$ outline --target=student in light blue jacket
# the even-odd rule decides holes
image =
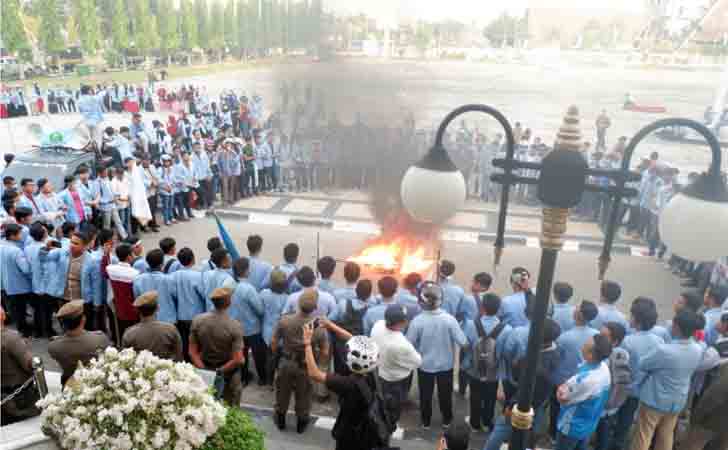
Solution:
[[[258,235],[251,235],[247,238],[246,245],[249,251],[250,269],[248,278],[250,283],[255,287],[257,291],[267,288],[266,283],[272,270],[272,265],[269,263],[259,258],[263,244],[263,238]]]
[[[639,398],[639,408],[637,414],[637,431],[634,436],[632,450],[648,450],[655,436],[657,450],[673,449],[673,438],[678,416],[687,404],[691,380],[701,361],[703,353],[702,349],[692,338],[693,334],[701,326],[701,321],[697,314],[687,310],[682,310],[674,317],[672,334],[676,337],[672,342],[655,346],[639,360],[639,373],[635,383]]]
[[[456,270],[454,263],[448,260],[443,260],[440,265],[439,269],[440,279],[440,285],[443,290],[443,296],[442,310],[457,318],[458,322],[462,322],[463,316],[461,311],[463,303],[465,299],[465,292],[463,288],[456,284],[452,278]]]
[[[497,313],[500,307],[501,299],[496,294],[486,293],[482,299],[479,317],[467,321],[464,328],[464,332],[468,340],[468,345],[464,347],[464,356],[462,363],[461,370],[467,374],[467,380],[471,388],[470,399],[470,424],[473,429],[480,430],[482,425],[492,430],[497,391],[500,379],[481,380],[474,363],[473,350],[481,338],[476,320],[480,321],[482,333],[487,337],[494,333],[495,345],[495,358],[496,362],[502,361],[503,348],[511,330],[510,326],[504,324],[499,327],[500,321],[497,317]]]
[[[336,266],[336,260],[330,256],[324,256],[317,261],[317,267],[320,277],[318,284],[319,289],[333,295],[336,287],[331,278],[333,276]]]
[[[397,303],[397,294],[398,283],[396,279],[390,276],[384,276],[377,283],[379,294],[377,304],[368,308],[363,318],[363,333],[367,336],[371,336],[371,331],[375,323],[380,320],[384,320],[386,309],[391,305]]]
[[[168,275],[162,273],[164,255],[160,249],[153,249],[147,253],[146,260],[149,267],[149,272],[139,274],[133,281],[133,293],[135,298],[150,291],[157,291],[158,295],[157,303],[158,307],[156,319],[160,321],[175,324],[177,320],[177,308],[173,300],[171,293],[171,281]]]
[[[228,251],[224,248],[217,248],[211,254],[210,261],[215,269],[203,271],[202,284],[202,291],[206,300],[210,298],[210,294],[217,288],[229,288],[234,290],[235,286],[235,281],[228,271],[232,268],[232,263]]]
[[[617,412],[612,448],[628,448],[628,438],[634,420],[634,416],[639,404],[639,389],[636,381],[641,378],[641,362],[643,358],[660,344],[664,343],[663,339],[651,331],[655,325],[658,317],[657,309],[654,300],[644,297],[638,297],[633,302],[630,309],[632,327],[635,331],[625,337],[621,345],[630,355],[630,366],[633,384],[627,387],[627,399]]]
[[[569,283],[563,282],[556,282],[553,287],[554,303],[552,313],[552,319],[558,323],[563,334],[575,326],[574,319],[574,306],[568,303],[573,296],[573,288]]]
[[[288,282],[288,275],[281,270],[276,269],[271,272],[270,281],[270,288],[262,291],[259,297],[264,309],[262,328],[262,333],[263,339],[268,347],[270,347],[273,331],[281,316],[288,298],[287,290]]]
[[[88,245],[87,236],[75,231],[71,236],[70,246],[66,248],[56,248],[57,242],[49,241],[39,251],[39,256],[41,263],[49,263],[53,270],[45,272],[46,278],[44,282],[47,295],[63,301],[69,301],[82,299],[84,303],[84,313],[87,317],[91,317],[93,312],[93,306],[92,259],[86,250]],[[80,263],[80,270],[76,270]],[[79,288],[77,293],[75,285]]]
[[[32,301],[34,312],[34,330],[37,335],[47,337],[51,337],[52,333],[52,306],[45,294],[46,294],[45,281],[47,277],[43,270],[43,265],[40,260],[39,251],[44,246],[47,235],[46,229],[41,223],[37,222],[30,226],[30,236],[33,242],[24,247],[24,254],[30,265],[31,270],[32,292],[33,290]]]
[[[267,375],[267,347],[262,336],[262,321],[264,313],[263,305],[256,290],[248,281],[250,262],[248,258],[243,257],[236,260],[233,265],[234,278],[237,284],[234,291],[228,313],[242,324],[245,349],[246,355],[249,348],[252,352],[258,377],[258,384],[262,386],[268,384]],[[250,358],[246,358],[243,373],[243,379],[247,381],[250,377],[248,370]],[[212,306],[208,301],[208,312]]]
[[[96,248],[87,255],[91,265],[92,301],[94,309],[94,316],[91,318],[87,318],[87,322],[91,322],[90,330],[97,331],[107,332],[106,325],[106,321],[108,302],[108,283],[106,278],[102,275],[101,268],[101,260],[103,256],[104,246],[113,241],[114,237],[114,232],[110,229],[101,229],[96,238]],[[114,254],[111,258],[110,264],[115,264],[119,262]]]
[[[459,348],[467,344],[467,339],[454,317],[440,309],[443,299],[443,289],[435,283],[425,282],[420,290],[420,301],[423,311],[412,321],[407,332],[407,338],[422,356],[422,365],[418,370],[418,379],[422,425],[425,429],[429,429],[431,423],[432,407],[432,398],[436,382],[438,389],[438,398],[444,426],[449,426],[453,418],[452,404],[454,359]]]
[[[181,266],[180,269],[169,275],[170,281],[170,291],[174,302],[177,307],[177,328],[182,339],[183,347],[183,352],[185,359],[189,361],[188,346],[192,320],[198,315],[206,311],[207,300],[203,291],[203,273],[194,269],[195,263],[195,257],[193,252],[190,248],[184,247],[177,253],[177,258]]]
[[[5,290],[7,303],[10,307],[12,315],[18,326],[18,331],[26,337],[30,336],[32,331],[25,321],[28,299],[32,294],[32,288],[31,267],[23,251],[22,234],[22,227],[16,224],[10,223],[4,226],[4,236],[5,240],[0,247],[0,267],[2,267],[2,289]]]
[[[608,322],[615,322],[619,323],[627,329],[629,328],[629,324],[626,319],[625,315],[617,309],[616,304],[620,299],[622,290],[620,285],[613,281],[605,280],[601,282],[600,292],[601,300],[598,308],[599,312],[596,318],[590,322],[590,326],[599,331],[603,325]]]

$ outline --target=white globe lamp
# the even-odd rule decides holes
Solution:
[[[443,146],[435,144],[429,151],[422,160],[409,168],[402,179],[401,188],[401,199],[407,211],[411,217],[420,222],[438,224],[443,224],[453,217],[464,204],[466,197],[466,186],[464,176],[451,160]]]
[[[728,255],[728,193],[725,185],[720,176],[720,158],[716,161],[714,152],[713,166],[710,171],[699,176],[697,180],[672,198],[662,211],[659,220],[659,229],[661,238],[672,253],[693,262],[709,262]]]

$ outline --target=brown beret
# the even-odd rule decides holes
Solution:
[[[153,306],[157,304],[158,297],[158,293],[156,290],[152,290],[145,293],[136,298],[133,304],[134,307]]]
[[[83,314],[84,310],[84,300],[74,300],[67,303],[61,307],[56,315],[58,319],[69,319],[78,317]]]

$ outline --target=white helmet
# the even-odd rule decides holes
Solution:
[[[377,344],[373,340],[366,336],[354,336],[346,342],[347,353],[346,362],[348,367],[353,373],[364,374],[371,372],[378,366],[379,350]]]

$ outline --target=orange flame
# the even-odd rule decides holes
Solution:
[[[422,273],[430,269],[434,263],[434,261],[425,257],[425,247],[421,244],[412,243],[402,237],[398,237],[389,242],[382,242],[381,239],[365,248],[362,251],[359,255],[350,257],[346,260],[368,266],[376,270],[390,271],[392,272],[397,271],[403,275],[415,272]]]

